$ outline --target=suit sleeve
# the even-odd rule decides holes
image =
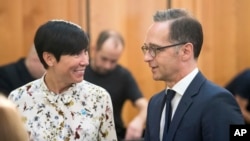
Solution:
[[[203,141],[229,141],[230,133],[229,128],[230,130],[230,124],[244,124],[244,121],[237,103],[231,94],[225,92],[221,92],[220,94],[215,95],[211,98],[210,105],[209,103],[203,112],[203,117],[201,121],[203,126],[202,127]]]
[[[149,120],[150,122],[149,116],[150,118],[149,114],[150,112],[151,114],[150,109],[151,106],[150,106],[152,102],[152,98],[149,100],[147,112],[146,125],[144,139],[144,141],[150,141],[150,131]]]

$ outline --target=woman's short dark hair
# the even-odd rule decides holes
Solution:
[[[43,52],[48,52],[54,55],[57,61],[61,61],[60,60],[61,55],[74,55],[79,54],[84,50],[88,51],[89,41],[88,37],[87,35],[81,27],[71,22],[66,21],[62,20],[51,20],[40,26],[36,32],[34,40],[35,47],[40,60],[44,67],[47,69],[48,67],[43,58]]]

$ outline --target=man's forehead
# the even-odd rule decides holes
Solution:
[[[119,50],[122,51],[123,47],[122,43],[114,39],[110,38],[106,40],[103,44],[101,48],[101,50],[111,51],[115,50]]]

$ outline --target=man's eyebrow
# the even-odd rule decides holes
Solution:
[[[148,45],[156,47],[161,47],[158,45],[153,43],[149,43]]]

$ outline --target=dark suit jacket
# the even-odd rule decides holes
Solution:
[[[177,108],[169,128],[168,137],[168,141],[229,141],[230,134],[229,133],[230,124],[244,124],[243,118],[239,108],[232,94],[228,91],[214,84],[209,81],[199,72],[194,79],[190,84],[184,94]],[[159,141],[160,123],[162,110],[164,106],[164,101],[165,89],[163,91],[157,94],[150,99],[148,107],[146,126],[145,137],[145,141]]]

